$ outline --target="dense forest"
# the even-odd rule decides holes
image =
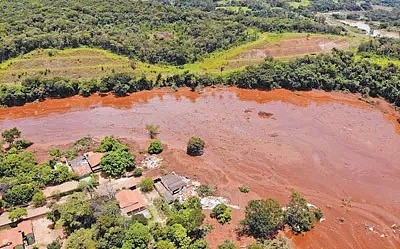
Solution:
[[[176,65],[180,65],[201,59],[204,55],[220,49],[226,49],[233,46],[257,38],[249,28],[256,28],[262,31],[279,31],[318,32],[339,34],[343,31],[341,28],[328,26],[311,18],[282,10],[278,12],[270,10],[271,4],[267,5],[257,1],[252,5],[257,6],[262,5],[265,10],[256,11],[254,15],[234,14],[215,9],[209,11],[198,8],[176,7],[155,2],[127,1],[75,1],[63,0],[34,2],[26,1],[0,1],[0,7],[3,11],[0,20],[0,62],[16,56],[40,48],[58,48],[77,47],[85,45],[102,48],[140,60],[152,63],[166,63]]]

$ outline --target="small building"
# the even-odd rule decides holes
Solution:
[[[169,174],[161,177],[161,182],[168,191],[173,195],[178,193],[187,185],[186,182],[183,181],[182,177],[179,176],[173,172]]]
[[[21,249],[25,248],[25,245],[31,245],[35,243],[35,238],[33,233],[32,222],[31,220],[27,220],[20,222],[17,226],[17,227],[6,230],[0,231],[0,248],[5,249]]]
[[[101,171],[100,163],[101,159],[104,154],[102,153],[92,152],[88,152],[83,155],[76,158],[68,162],[68,164],[73,171],[80,177],[85,177],[93,173],[95,173]]]
[[[123,214],[127,215],[131,215],[145,210],[146,208],[146,203],[141,194],[139,190],[134,190],[124,189],[116,193],[115,197],[118,202]]]
[[[155,188],[160,195],[165,199],[168,204],[169,204],[173,203],[176,199],[164,186],[161,182],[156,182],[155,184]]]

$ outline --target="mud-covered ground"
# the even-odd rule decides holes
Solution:
[[[0,130],[16,126],[22,130],[25,137],[35,142],[31,149],[37,153],[39,159],[44,159],[50,145],[64,147],[82,136],[90,134],[99,139],[105,135],[114,134],[144,148],[148,141],[145,125],[149,123],[159,124],[161,128],[159,137],[168,147],[162,154],[166,161],[168,169],[218,187],[218,194],[229,198],[232,204],[239,205],[243,210],[250,199],[272,197],[277,198],[283,206],[288,200],[291,189],[298,189],[312,203],[322,208],[327,219],[304,236],[290,236],[297,248],[400,248],[400,231],[394,232],[391,226],[400,222],[400,141],[398,117],[394,109],[384,102],[377,99],[375,105],[368,104],[351,94],[316,92],[292,92],[284,90],[265,92],[232,88],[207,89],[201,95],[184,89],[171,94],[164,89],[138,93],[122,98],[93,96],[89,98],[74,97],[67,99],[53,100],[0,110]],[[213,249],[226,238],[235,239],[235,230],[244,210],[234,211],[235,218],[230,225],[219,226],[207,237]],[[186,141],[192,135],[198,135],[206,141],[205,154],[201,157],[190,157],[185,154]],[[243,184],[250,186],[250,193],[245,194],[238,192],[238,187]],[[238,245],[248,244],[251,239],[236,240]]]

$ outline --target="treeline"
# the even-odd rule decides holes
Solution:
[[[364,42],[359,45],[358,50],[360,52],[366,52],[391,58],[400,59],[400,40],[398,39],[382,37],[380,38],[371,39],[368,41]]]
[[[303,8],[309,9],[316,12],[321,12],[338,11],[342,10],[349,11],[356,11],[369,10],[373,8],[370,1],[345,0],[340,1],[322,0],[311,0],[309,6]]]
[[[378,9],[369,11],[364,14],[367,19],[374,22],[379,22],[379,28],[384,29],[394,27],[400,28],[400,7],[398,7],[390,11],[386,10]]]
[[[321,89],[327,91],[337,90],[363,94],[367,96],[375,97],[379,96],[400,107],[400,70],[395,64],[385,67],[363,60],[358,60],[353,52],[345,52],[335,49],[331,55],[326,54],[314,56],[309,56],[286,62],[267,59],[262,65],[249,67],[241,72],[234,73],[225,78],[187,73],[165,77],[160,74],[155,80],[150,80],[145,77],[136,78],[125,74],[116,74],[96,80],[85,81],[81,82],[59,78],[49,79],[30,78],[25,80],[21,85],[4,84],[0,86],[0,104],[6,106],[20,105],[37,100],[43,100],[48,97],[55,98],[61,98],[79,94],[83,96],[88,96],[96,92],[104,93],[112,92],[117,96],[123,96],[133,92],[144,90],[149,90],[155,87],[189,87],[194,90],[199,87],[221,84],[236,86],[243,88],[269,90],[277,88],[283,88],[293,90],[302,90]]]
[[[226,49],[256,37],[248,32],[248,28],[258,28],[263,31],[283,31],[341,33],[342,29],[329,26],[306,17],[287,11],[273,11],[268,7],[249,15],[226,13],[216,10],[206,11],[199,8],[182,6],[179,2],[174,6],[153,2],[131,1],[125,0],[97,1],[45,0],[41,2],[24,0],[22,1],[0,1],[2,12],[0,16],[0,62],[40,48],[55,48],[59,49],[72,47],[89,46],[101,48],[117,53],[127,55],[135,59],[151,63],[162,63],[180,65],[197,61],[213,51]]]
[[[16,128],[11,129],[3,131],[1,135],[0,144],[1,148],[0,153],[0,193],[2,197],[0,201],[0,208],[5,207],[11,207],[25,205],[33,201],[35,205],[40,205],[46,199],[41,189],[46,186],[57,185],[70,180],[76,177],[69,170],[68,166],[62,165],[56,165],[54,158],[57,155],[52,155],[50,161],[38,164],[33,153],[24,150],[32,144],[29,140],[21,139],[21,132]]]

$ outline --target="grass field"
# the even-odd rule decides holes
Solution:
[[[289,3],[292,7],[297,8],[301,6],[308,6],[310,4],[310,0],[301,0],[300,2],[296,2],[292,1],[294,2],[289,2]]]
[[[264,52],[269,49],[272,51],[274,58],[287,60],[295,57],[302,56],[308,53],[316,53],[305,49],[295,49],[290,55],[282,53],[287,51],[287,49],[300,48],[306,46],[310,39],[323,39],[330,43],[345,39],[349,41],[349,44],[356,44],[356,41],[339,36],[327,35],[310,35],[303,33],[283,33],[281,34],[269,33],[258,34],[258,38],[254,41],[226,50],[213,53],[208,57],[200,61],[178,67],[172,66],[154,65],[137,61],[132,61],[128,57],[117,55],[107,51],[99,49],[85,47],[81,48],[60,50],[48,49],[37,50],[22,56],[12,59],[0,64],[0,83],[19,83],[25,78],[34,76],[38,76],[46,78],[63,77],[80,80],[102,77],[114,73],[124,72],[138,77],[145,75],[149,78],[155,77],[160,73],[164,76],[166,76],[187,71],[200,74],[211,74],[223,76],[234,71],[240,70],[247,66],[261,63],[265,56]],[[296,41],[296,44],[292,44],[291,41]]]

